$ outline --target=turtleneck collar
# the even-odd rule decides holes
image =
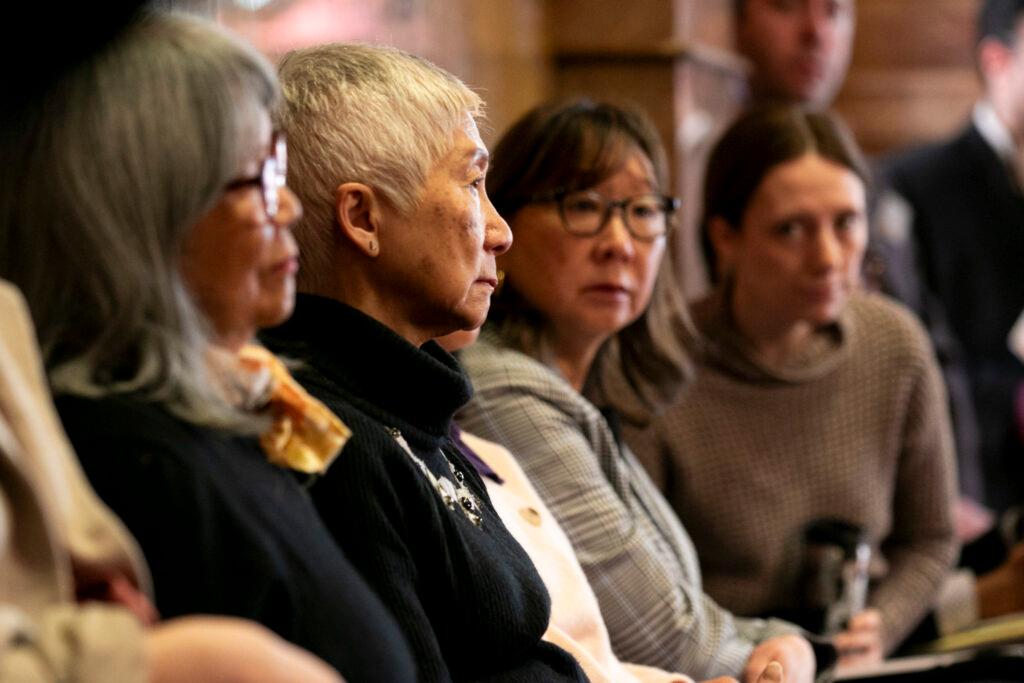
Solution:
[[[743,380],[759,383],[776,383],[797,384],[814,380],[831,372],[847,354],[855,326],[849,311],[851,299],[835,322],[819,329],[807,349],[780,366],[770,365],[758,357],[753,347],[739,330],[728,302],[728,288],[718,287],[711,295],[692,306],[692,316],[701,336],[700,353],[703,361]]]
[[[375,319],[350,306],[328,298],[307,294],[298,294],[293,316],[282,325],[261,334],[268,346],[283,354],[308,362],[347,395],[352,404],[384,423],[397,428],[409,436],[418,432],[436,439],[445,437],[449,432],[452,415],[473,396],[471,386],[460,364],[436,342],[431,341],[418,348]],[[301,367],[296,374],[301,377]]]

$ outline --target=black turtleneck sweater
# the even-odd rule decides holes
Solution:
[[[471,387],[458,362],[433,341],[418,349],[370,316],[333,300],[300,294],[292,319],[262,336],[264,343],[277,353],[303,362],[294,375],[309,391],[327,404],[354,432],[343,452],[311,492],[323,519],[348,556],[396,616],[413,650],[421,681],[499,681],[503,682],[586,681],[585,676],[570,655],[541,639],[549,622],[550,599],[528,556],[507,531],[491,506],[481,479],[449,439],[451,417],[471,396]],[[448,461],[463,475],[466,485],[480,502],[481,526],[476,526],[458,506],[451,510],[397,439],[393,430],[398,430],[409,447],[434,475],[454,480]]]

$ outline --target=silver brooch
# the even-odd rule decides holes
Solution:
[[[433,474],[420,458],[414,454],[404,437],[398,429],[391,427],[389,431],[391,435],[418,467],[431,484],[440,497],[445,506],[450,510],[460,509],[469,521],[477,527],[482,529],[482,514],[479,500],[466,484],[464,474],[456,469],[449,458],[441,451],[443,457],[455,481],[443,476],[439,477]]]

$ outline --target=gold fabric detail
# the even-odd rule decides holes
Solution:
[[[323,474],[351,436],[351,430],[321,402],[306,392],[292,377],[283,363],[263,347],[256,345],[246,345],[238,354],[243,369],[255,373],[269,373],[265,408],[272,418],[272,425],[259,439],[269,461],[276,465],[311,474]]]

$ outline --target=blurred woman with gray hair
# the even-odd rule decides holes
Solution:
[[[284,138],[272,130],[270,114],[279,97],[275,75],[262,56],[212,25],[195,18],[154,15],[140,21],[109,47],[73,70],[23,116],[23,138],[5,146],[0,187],[0,272],[22,288],[38,328],[44,359],[63,423],[93,485],[138,540],[152,570],[158,610],[166,617],[199,612],[248,617],[323,658],[350,681],[413,681],[410,654],[392,618],[332,540],[293,470],[314,476],[328,466],[349,435],[344,424],[300,388],[266,349],[249,344],[258,328],[287,318],[293,302],[296,249],[289,227],[302,214],[299,202],[284,185],[286,154]],[[296,668],[290,680],[309,680],[308,674]]]
[[[586,678],[570,655],[541,639],[548,626],[550,600],[534,566],[495,513],[480,477],[450,437],[452,414],[470,398],[471,387],[459,364],[432,339],[457,330],[481,326],[497,283],[495,256],[509,249],[509,229],[489,201],[483,184],[490,157],[478,134],[481,100],[454,77],[426,61],[392,49],[353,45],[331,45],[297,51],[286,56],[279,69],[286,103],[280,120],[292,143],[291,182],[309,210],[295,231],[304,252],[295,314],[287,323],[263,335],[268,346],[304,362],[296,377],[352,427],[354,434],[345,452],[310,490],[316,505],[340,545],[393,611],[413,648],[421,681],[582,681]]]

